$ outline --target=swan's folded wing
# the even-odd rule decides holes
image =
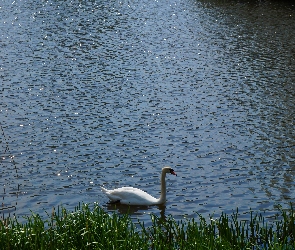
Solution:
[[[139,188],[127,187],[124,187],[113,190],[111,190],[112,200],[120,200],[120,203],[124,204],[143,205],[150,205],[157,202],[158,200],[142,190],[138,189]]]
[[[133,197],[138,197],[148,195],[147,193],[137,188],[129,187],[122,187],[117,189],[111,190],[109,190],[111,195],[113,196],[120,197],[121,201],[123,199],[131,199]]]

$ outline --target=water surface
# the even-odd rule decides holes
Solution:
[[[25,0],[0,2],[0,70],[2,97],[0,101],[1,137],[1,175],[2,217],[27,215],[30,209],[35,212],[48,211],[61,204],[72,210],[79,202],[97,203],[110,211],[126,212],[126,207],[107,205],[108,200],[100,191],[99,186],[114,188],[128,185],[140,188],[155,196],[159,196],[159,176],[162,166],[170,165],[179,176],[167,176],[168,200],[165,206],[134,207],[131,212],[139,219],[149,221],[149,212],[164,216],[171,213],[175,218],[195,217],[197,212],[206,215],[232,211],[237,207],[245,218],[250,210],[265,211],[267,216],[273,216],[277,204],[286,205],[294,201],[295,139],[294,124],[295,94],[295,33],[294,6],[286,2],[258,2],[169,0],[159,1],[43,1]]]

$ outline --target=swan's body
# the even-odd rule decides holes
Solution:
[[[118,202],[122,204],[135,205],[153,205],[162,204],[166,202],[166,183],[165,179],[166,173],[170,173],[174,175],[176,175],[174,171],[174,170],[169,167],[165,167],[162,169],[161,180],[161,194],[159,199],[155,198],[147,193],[137,188],[129,187],[123,187],[116,189],[112,190],[108,190],[102,187],[101,186],[102,191],[106,194],[111,201],[113,203]]]

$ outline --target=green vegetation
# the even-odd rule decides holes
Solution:
[[[128,215],[108,214],[103,209],[96,205],[91,209],[89,205],[85,204],[76,208],[74,212],[70,212],[63,208],[55,210],[45,220],[35,213],[26,218],[26,223],[20,223],[15,219],[7,219],[0,222],[0,249],[123,249],[285,249],[294,249],[295,245],[294,241],[295,231],[293,208],[286,212],[281,209],[273,223],[269,225],[265,222],[263,216],[251,214],[251,219],[247,221],[238,219],[238,211],[229,216],[223,213],[218,220],[206,219],[200,215],[197,220],[193,219],[184,220],[177,222],[170,216],[164,220],[154,215],[151,216],[152,225],[146,228],[143,223],[134,223]]]

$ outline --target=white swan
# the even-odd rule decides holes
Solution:
[[[129,187],[123,187],[116,189],[112,190],[108,190],[102,187],[101,188],[101,189],[108,197],[111,201],[111,203],[118,203],[130,205],[153,205],[162,204],[166,202],[166,183],[165,179],[166,173],[170,173],[174,175],[176,175],[176,174],[172,168],[168,167],[164,167],[163,169],[162,167],[161,182],[161,194],[159,199],[155,198],[147,193],[137,188]]]

